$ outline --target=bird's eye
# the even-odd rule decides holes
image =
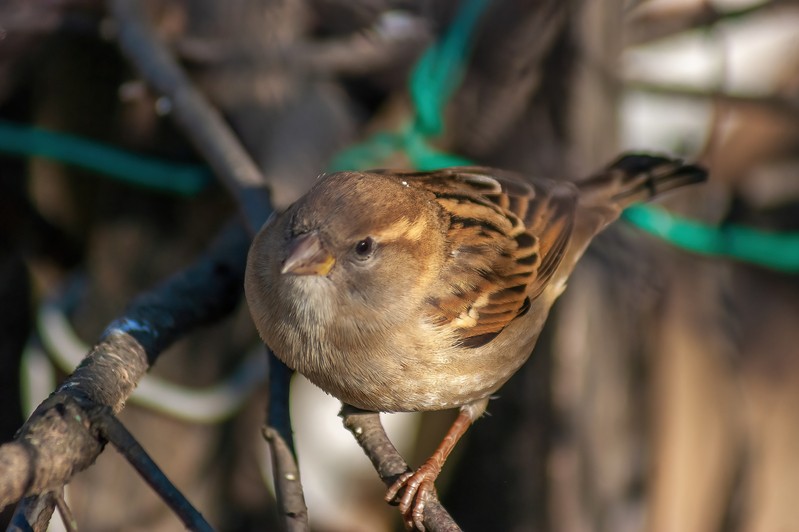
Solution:
[[[355,246],[354,250],[359,259],[364,259],[369,258],[372,254],[374,250],[375,246],[374,240],[370,237],[366,237],[358,242]]]

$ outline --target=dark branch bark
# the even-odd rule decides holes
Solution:
[[[56,504],[54,495],[50,492],[41,496],[33,496],[23,499],[17,507],[11,521],[8,530],[10,532],[46,532]]]
[[[27,496],[45,493],[62,487],[75,474],[92,464],[103,448],[103,440],[91,426],[83,409],[93,406],[104,406],[118,412],[145,372],[167,346],[190,330],[225,316],[240,301],[242,281],[249,237],[241,226],[235,224],[223,232],[207,255],[154,290],[135,299],[124,316],[111,325],[98,343],[75,371],[52,396],[42,403],[18,432],[15,440],[0,447],[0,508]]]
[[[291,440],[284,438],[280,432],[271,426],[264,426],[262,433],[271,448],[273,473],[278,507],[281,512],[281,522],[284,530],[291,532],[308,530],[308,513],[304,497],[299,471],[291,444]]]
[[[380,478],[387,486],[391,486],[400,475],[411,470],[387,436],[380,421],[379,414],[358,409],[349,405],[344,405],[340,413],[345,427],[352,433],[372,463]],[[426,502],[424,510],[424,521],[425,529],[431,532],[453,532],[461,530],[437,498],[432,498]]]
[[[289,532],[308,530],[308,512],[305,501],[293,441],[291,422],[289,415],[289,401],[290,383],[293,372],[269,351],[269,361],[270,372],[269,376],[270,394],[267,416],[267,423],[262,432],[264,437],[270,446],[277,502],[281,513],[283,529]]]

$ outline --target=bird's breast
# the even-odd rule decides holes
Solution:
[[[514,374],[530,355],[544,320],[534,316],[525,316],[513,322],[490,343],[478,348],[460,347],[437,328],[425,323],[416,324],[414,331],[391,331],[379,338],[345,343],[330,340],[306,343],[304,352],[297,350],[286,362],[322,389],[344,402],[363,409],[387,412],[440,410],[458,407],[489,396],[495,392]]]
[[[421,317],[390,323],[381,322],[378,315],[346,316],[316,289],[307,288],[301,297],[282,299],[291,302],[291,307],[277,311],[273,316],[277,322],[270,329],[272,342],[267,342],[278,357],[322,389],[344,402],[363,409],[387,412],[436,410],[454,408],[489,396],[494,393],[514,374],[530,355],[551,305],[557,295],[554,290],[549,290],[534,300],[529,311],[511,322],[500,334],[485,345],[472,348],[459,345],[451,330],[431,323]]]

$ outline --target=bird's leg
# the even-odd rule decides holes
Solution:
[[[423,521],[423,515],[425,504],[430,495],[435,489],[434,483],[448,457],[457,443],[475,420],[483,414],[488,403],[488,398],[462,406],[458,416],[435,451],[425,463],[414,472],[406,472],[397,479],[387,492],[385,498],[387,502],[395,502],[399,492],[404,486],[404,491],[399,501],[399,508],[403,515],[406,525],[410,528],[414,527],[419,530],[424,530]]]

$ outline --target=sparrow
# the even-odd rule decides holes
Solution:
[[[250,246],[245,277],[245,293],[252,318],[265,344],[287,365],[339,400],[364,410],[380,412],[424,411],[459,408],[459,414],[439,447],[421,467],[400,477],[387,492],[386,501],[398,502],[407,525],[421,529],[425,503],[450,452],[472,423],[485,412],[489,399],[529,358],[552,304],[565,289],[568,276],[593,237],[616,218],[627,205],[707,178],[704,168],[662,156],[627,154],[580,183],[548,179],[528,179],[508,171],[483,167],[456,167],[427,172],[383,170],[324,173],[306,195],[264,225]]]

